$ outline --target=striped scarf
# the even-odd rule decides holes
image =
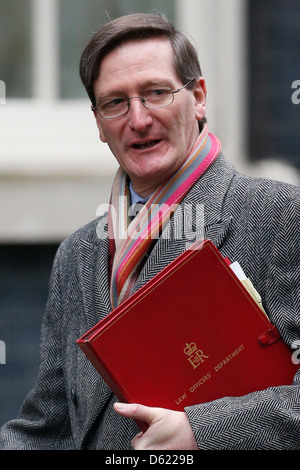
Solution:
[[[123,301],[130,296],[133,287],[143,265],[143,260],[146,253],[168,223],[176,208],[190,190],[193,185],[217,157],[220,152],[220,142],[213,134],[209,133],[206,124],[190,154],[178,171],[165,183],[160,186],[151,196],[133,220],[129,217],[130,195],[127,174],[119,168],[114,180],[108,214],[108,233],[110,242],[114,241],[115,252],[111,270],[111,284],[110,288],[112,307],[114,308]]]

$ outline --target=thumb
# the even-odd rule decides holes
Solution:
[[[147,423],[149,425],[151,425],[156,416],[155,408],[150,407],[139,404],[123,403],[118,402],[114,404],[114,408],[116,412],[123,416]]]

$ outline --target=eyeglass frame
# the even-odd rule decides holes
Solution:
[[[172,95],[172,100],[170,103],[158,106],[150,107],[147,106],[145,101],[142,100],[144,100],[143,96],[135,96],[127,98],[123,98],[127,101],[127,108],[126,112],[122,113],[122,114],[110,117],[106,117],[100,114],[98,106],[91,106],[91,111],[94,112],[96,111],[98,115],[104,119],[115,119],[121,117],[125,115],[129,112],[130,106],[130,100],[139,98],[143,106],[147,109],[157,109],[169,106],[170,105],[174,102],[174,94],[179,92],[185,88],[191,83],[195,80],[194,78],[189,80],[186,84],[179,88],[175,90],[171,90],[170,88],[166,87],[160,87],[165,89],[169,89]],[[108,100],[103,100],[100,102],[110,101],[110,99],[106,99]],[[113,99],[117,99],[120,97],[116,97]]]

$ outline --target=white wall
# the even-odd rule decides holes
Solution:
[[[0,107],[1,148],[0,169],[0,242],[16,242],[59,241],[84,224],[95,218],[98,205],[109,200],[111,182],[117,166],[107,146],[101,143],[93,115],[88,101],[80,102],[48,102],[27,100],[12,102],[7,99],[7,105]]]

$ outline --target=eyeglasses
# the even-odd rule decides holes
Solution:
[[[175,90],[171,90],[169,87],[155,88],[151,88],[146,91],[140,96],[136,96],[128,98],[122,97],[113,97],[109,99],[101,101],[98,106],[92,107],[92,111],[96,111],[102,118],[109,119],[117,118],[123,116],[129,111],[130,103],[131,99],[139,99],[145,108],[150,109],[155,109],[168,106],[174,102],[174,94],[179,92],[188,86],[194,79],[192,79],[183,86]]]

